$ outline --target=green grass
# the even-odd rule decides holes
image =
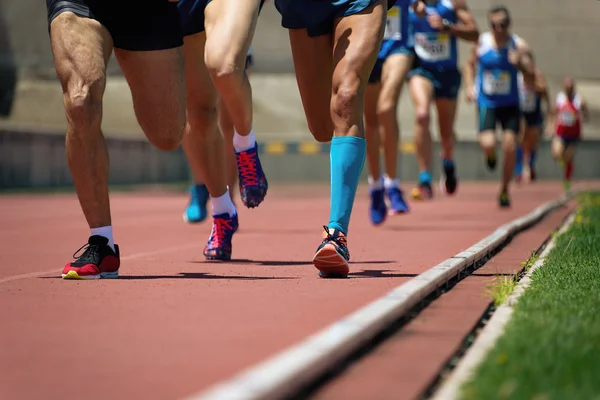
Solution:
[[[488,294],[493,301],[495,307],[498,307],[508,299],[516,287],[521,275],[528,272],[539,258],[535,251],[533,251],[531,257],[526,261],[521,263],[522,271],[508,275],[496,275],[493,283],[488,288]]]
[[[533,272],[531,285],[519,299],[504,333],[477,370],[471,380],[463,386],[461,399],[474,399],[581,400],[600,399],[600,193],[589,193],[579,196],[579,209],[574,222],[567,231],[555,237],[556,245],[547,256],[543,266]]]

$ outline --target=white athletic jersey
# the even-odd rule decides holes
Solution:
[[[567,104],[569,101],[565,93],[561,91],[561,92],[557,94],[556,100],[556,104],[557,108],[560,108]],[[572,103],[578,112],[581,112],[581,98],[579,94],[575,93]]]

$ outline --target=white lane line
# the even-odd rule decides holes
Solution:
[[[436,392],[432,398],[434,400],[451,400],[459,398],[460,390],[463,384],[469,380],[481,362],[493,347],[504,331],[507,324],[511,317],[518,299],[531,283],[531,274],[544,264],[545,259],[551,250],[555,247],[556,241],[554,236],[540,254],[540,256],[523,278],[521,279],[513,292],[505,302],[499,306],[483,329],[461,359],[454,370],[450,373],[446,380]],[[560,234],[567,230],[572,223],[576,215],[572,212],[558,232]]]
[[[179,246],[174,246],[159,250],[148,252],[144,252],[136,253],[121,258],[121,261],[125,261],[147,257],[167,253],[198,247],[200,245],[197,243],[190,244]],[[58,274],[62,270],[56,269],[44,271],[31,273],[0,278],[0,284],[22,279],[32,278],[37,277],[53,274]]]
[[[393,321],[396,320],[430,294],[464,269],[486,256],[512,234],[524,227],[539,220],[549,213],[567,202],[569,198],[564,195],[556,200],[544,204],[525,216],[517,219],[500,227],[490,235],[468,249],[437,265],[389,292],[385,295],[301,342],[279,353],[259,364],[252,366],[230,379],[220,382],[204,391],[190,395],[186,400],[205,400],[278,399],[291,394],[338,363],[350,353],[366,343]]]

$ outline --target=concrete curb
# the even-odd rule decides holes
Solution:
[[[204,391],[186,397],[187,400],[229,399],[279,399],[292,394],[324,373],[370,340],[391,323],[404,315],[420,302],[467,268],[487,258],[510,237],[533,225],[557,208],[566,204],[570,196],[561,197],[542,205],[530,213],[500,227],[490,235],[469,248],[435,266],[346,317],[336,322],[299,343],[277,354],[271,358],[242,372],[231,379],[218,383]]]
[[[555,246],[555,238],[552,238],[547,244],[538,259],[522,279],[518,283],[514,291],[502,305],[493,313],[491,318],[477,337],[475,341],[469,348],[463,357],[444,383],[432,397],[433,400],[451,400],[460,398],[460,390],[463,384],[467,382],[475,372],[481,362],[492,348],[503,333],[512,315],[515,306],[519,298],[531,283],[531,277],[534,272],[544,264],[545,259],[549,253]],[[566,231],[572,223],[575,217],[575,213],[571,213],[558,232],[560,234]]]

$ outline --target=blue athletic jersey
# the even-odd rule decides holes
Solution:
[[[415,52],[419,60],[419,64],[424,67],[458,68],[458,55],[457,38],[453,35],[433,29],[428,22],[426,17],[420,18],[410,9],[410,18],[414,34],[414,42]],[[458,21],[452,0],[440,0],[427,6],[427,15],[437,14],[454,24]]]
[[[413,34],[409,16],[410,5],[413,0],[397,0],[389,10],[388,9],[386,24],[380,55],[385,55],[392,46],[400,44],[405,47],[409,48],[413,47]]]
[[[478,60],[477,71],[477,84],[478,102],[480,106],[491,108],[520,105],[520,100],[518,84],[518,71],[516,67],[509,62],[508,55],[509,49],[514,49],[519,38],[515,35],[511,36],[507,45],[501,49],[496,48],[495,42],[491,33],[487,32],[481,35],[477,51]]]
[[[519,72],[518,76],[518,80],[520,103],[522,112],[528,114],[541,113],[541,96],[534,88],[526,87],[522,73]]]

